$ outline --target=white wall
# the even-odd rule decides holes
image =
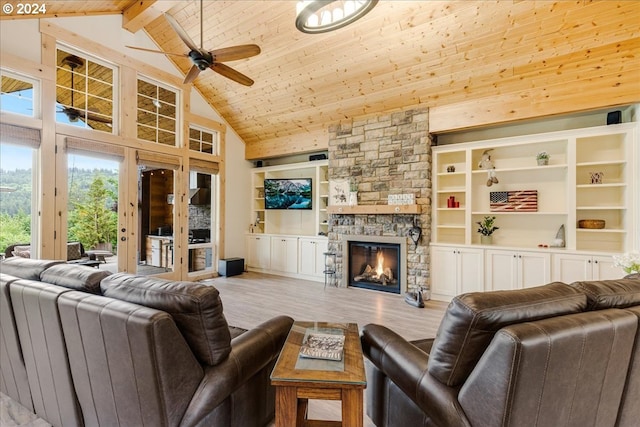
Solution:
[[[251,163],[244,159],[244,142],[227,123],[226,144],[226,179],[227,187],[225,205],[225,257],[245,256],[245,242],[244,235],[248,230],[250,211],[248,192],[250,185],[250,173]],[[122,15],[110,15],[108,16],[74,17],[50,19],[52,23],[112,49],[146,62],[151,65],[177,76],[182,75],[164,55],[135,51],[126,47],[128,45],[154,49],[158,48],[143,30],[134,34],[122,29]],[[0,50],[34,62],[41,62],[41,54],[39,20],[30,20],[0,21]],[[196,90],[191,90],[191,111],[198,115],[226,123],[214,109],[210,107]]]

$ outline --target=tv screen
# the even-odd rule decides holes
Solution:
[[[312,209],[312,178],[307,178],[295,179],[264,179],[265,201],[265,209],[284,209],[297,210]]]

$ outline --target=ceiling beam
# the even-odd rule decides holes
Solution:
[[[123,11],[123,28],[132,33],[135,33],[143,28],[169,10],[178,2],[174,1],[139,0],[134,3]]]

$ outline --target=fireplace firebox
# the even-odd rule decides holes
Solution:
[[[400,244],[370,242],[348,241],[348,276],[349,286],[400,294],[401,282]]]

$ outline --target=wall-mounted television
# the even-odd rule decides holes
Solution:
[[[265,209],[312,210],[312,178],[300,178],[270,179],[268,178],[264,180]]]

